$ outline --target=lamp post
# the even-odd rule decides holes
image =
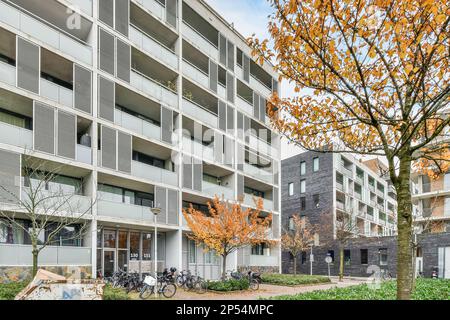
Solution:
[[[149,210],[153,213],[154,217],[154,267],[156,283],[154,292],[155,294],[155,298],[159,297],[158,296],[157,289],[157,244],[157,216],[161,211],[162,210],[158,207],[154,207]]]

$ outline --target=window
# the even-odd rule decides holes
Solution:
[[[316,157],[314,158],[313,159],[313,172],[317,172],[319,169],[319,159],[320,158]]]
[[[306,173],[306,163],[307,162],[303,161],[301,162],[300,163],[300,175],[305,175]]]
[[[301,210],[306,210],[306,199],[305,197],[301,197],[300,200],[300,206]]]
[[[264,251],[266,248],[266,244],[264,243],[260,243],[262,244],[259,244],[252,246],[251,251],[251,255],[260,255],[260,256],[264,255]]]
[[[189,240],[189,263],[196,263],[197,258],[196,255],[196,246],[195,241],[191,240]]]
[[[306,187],[306,180],[301,180],[300,183],[300,193],[305,193]]]
[[[314,206],[315,208],[319,208],[320,206],[320,196],[319,194],[315,194],[314,196],[313,194],[313,198]]]
[[[291,217],[289,219],[289,227],[288,225],[289,230],[293,231],[294,229],[295,231],[294,219],[295,218]]]
[[[346,249],[345,251],[344,249],[344,264],[346,265],[350,265],[351,261],[351,254],[350,250]]]
[[[293,184],[292,182],[288,184],[288,190],[289,196],[293,196],[294,194],[294,182]]]
[[[361,264],[368,264],[368,249],[360,249]]]
[[[328,250],[327,255],[328,255],[332,258],[332,262],[330,263],[334,263],[334,250]]]
[[[301,264],[305,264],[307,259],[307,255],[306,251],[302,251],[301,256]]]
[[[387,248],[382,248],[380,249],[379,250],[379,265],[382,266],[386,266],[388,261],[387,261],[388,259]]]

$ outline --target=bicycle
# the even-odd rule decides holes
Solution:
[[[204,279],[197,275],[192,275],[192,274],[189,269],[188,271],[184,270],[176,277],[176,283],[178,287],[182,287],[183,288],[187,291],[194,291],[197,293],[202,294],[206,292],[207,290],[207,283]]]
[[[175,284],[169,279],[167,277],[161,276],[156,279],[151,276],[146,276],[143,282],[143,285],[140,292],[139,297],[144,300],[149,298],[153,294],[155,293],[155,287],[159,296],[162,295],[166,298],[171,298],[175,295],[177,288]]]
[[[227,277],[228,279],[241,280],[245,278],[247,278],[247,279],[249,283],[249,289],[255,291],[259,289],[260,279],[260,274],[258,273],[254,273],[251,271],[248,272],[247,275],[241,273],[236,271],[227,271]]]
[[[388,281],[393,279],[391,278],[393,278],[391,273],[387,270],[381,270],[380,273],[380,277],[382,281]]]

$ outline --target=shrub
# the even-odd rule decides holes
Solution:
[[[249,283],[248,279],[244,278],[246,279],[235,280],[237,279],[231,279],[223,281],[208,281],[207,284],[208,290],[217,291],[221,291],[225,292],[229,291],[246,290],[249,288]]]
[[[129,300],[129,297],[125,290],[122,288],[113,288],[110,284],[106,284],[104,288],[103,299],[104,300]]]
[[[365,284],[358,285],[345,288],[336,288],[325,290],[318,290],[302,294],[278,296],[269,298],[269,299],[280,300],[396,300],[396,281],[388,281],[381,283],[380,289],[373,289]],[[450,300],[450,280],[444,279],[417,279],[416,283],[416,287],[412,295],[413,300]]]
[[[24,281],[22,282],[13,282],[0,284],[0,300],[13,300],[17,294],[25,288],[28,284],[29,283]]]
[[[261,278],[262,278],[263,283],[278,285],[290,286],[301,285],[311,284],[328,283],[331,281],[328,277],[315,275],[312,276],[308,275],[303,275],[281,274],[269,273],[267,274],[262,274]]]

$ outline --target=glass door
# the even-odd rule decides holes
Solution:
[[[112,276],[115,270],[115,250],[108,250],[106,249],[105,248],[103,258],[104,256],[103,269],[103,275],[104,277],[108,277]]]

